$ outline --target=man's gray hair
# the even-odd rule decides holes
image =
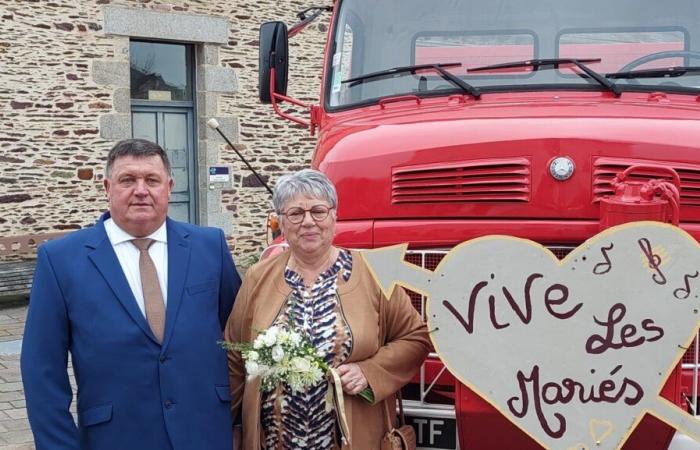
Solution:
[[[326,201],[332,207],[337,207],[337,195],[335,187],[325,174],[313,169],[304,169],[294,173],[285,175],[277,181],[273,196],[273,205],[275,210],[278,214],[283,212],[282,209],[286,204],[296,196],[301,195]]]
[[[112,148],[108,154],[105,169],[105,177],[109,179],[115,160],[121,157],[130,156],[138,158],[146,158],[156,156],[160,157],[166,170],[169,175],[171,174],[171,166],[167,154],[159,144],[143,139],[126,139],[119,142]]]

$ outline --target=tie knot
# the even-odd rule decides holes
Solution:
[[[149,238],[140,238],[138,239],[134,239],[131,241],[133,244],[135,246],[141,251],[149,250],[147,249],[153,244],[154,240]]]

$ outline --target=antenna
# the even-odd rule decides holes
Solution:
[[[236,147],[226,136],[221,130],[218,121],[214,118],[212,118],[207,121],[207,126],[217,131],[238,156],[245,164],[248,168],[255,176],[260,183],[264,186],[271,196],[273,195],[273,191],[252,166],[248,162],[241,154]]]

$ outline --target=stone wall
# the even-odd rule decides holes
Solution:
[[[104,13],[106,7],[121,6],[171,14],[193,14],[226,18],[229,25],[228,43],[219,46],[218,66],[235,70],[238,91],[220,95],[215,105],[217,116],[231,119],[237,131],[231,139],[245,146],[243,152],[252,165],[274,182],[281,174],[307,166],[315,143],[307,131],[276,116],[269,105],[261,105],[257,98],[258,26],[267,20],[283,20],[291,25],[297,21],[294,13],[310,5],[304,1],[259,0],[178,2],[109,0],[0,0],[0,60],[2,67],[0,90],[0,236],[41,233],[75,229],[91,224],[106,207],[102,186],[102,169],[106,153],[116,140],[105,132],[105,116],[128,113],[128,90],[110,84],[104,73],[105,61],[128,60],[128,38],[105,34]],[[237,258],[247,260],[265,245],[266,218],[272,204],[266,190],[258,186],[233,151],[218,143],[220,150],[215,164],[232,166],[233,184],[220,192],[219,210],[231,215],[230,240]],[[324,43],[329,18],[327,14],[290,41],[290,95],[308,102],[317,102]],[[199,123],[200,140],[205,138],[207,130]],[[202,161],[201,171],[210,161]]]

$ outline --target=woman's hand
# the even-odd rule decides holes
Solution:
[[[343,390],[346,394],[352,395],[356,395],[368,387],[368,383],[359,365],[353,363],[349,363],[339,366],[336,370],[340,377]]]

